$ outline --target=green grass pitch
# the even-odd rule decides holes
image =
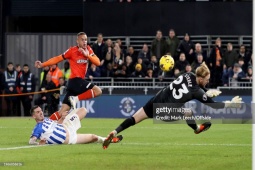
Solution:
[[[192,169],[197,170],[205,170],[228,169],[245,170],[251,169],[252,127],[250,124],[213,124],[211,128],[207,131],[197,135],[185,124],[153,124],[152,120],[147,120],[139,124],[132,127],[121,133],[124,137],[123,142],[116,144],[111,144],[107,150],[103,150],[101,144],[67,145],[60,145],[26,148],[23,147],[28,145],[28,141],[35,123],[32,118],[0,118],[0,164],[4,162],[21,162],[25,164],[19,167],[7,166],[0,166],[0,169],[62,169],[72,169],[76,170],[81,169],[108,169],[115,170],[128,169],[132,170],[141,169],[159,169],[188,170]],[[105,136],[113,129],[123,121],[123,119],[95,119],[87,118],[82,121],[82,128],[77,132],[82,133],[93,133],[98,135]]]

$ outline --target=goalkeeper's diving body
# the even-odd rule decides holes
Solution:
[[[195,74],[193,73],[185,73],[181,75],[168,86],[163,88],[142,107],[131,117],[125,120],[114,130],[110,133],[105,141],[104,140],[103,147],[104,149],[108,148],[111,141],[117,134],[126,129],[148,118],[153,118],[153,103],[167,103],[174,104],[175,107],[183,107],[184,104],[189,101],[195,99],[206,105],[215,109],[230,108],[241,108],[242,99],[238,96],[234,97],[231,101],[220,102],[216,102],[211,98],[218,96],[220,93],[220,91],[214,90],[208,90],[204,87],[209,83],[210,75],[210,71],[204,61],[196,70]],[[186,119],[187,125],[194,130],[195,134],[198,134],[210,128],[211,124],[210,122],[206,122],[200,125],[197,125],[195,119]],[[188,111],[182,116],[189,117],[193,115],[192,111]]]

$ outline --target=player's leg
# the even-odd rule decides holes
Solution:
[[[101,95],[102,93],[102,92],[101,88],[96,85],[94,85],[94,87],[92,89],[94,93],[94,97],[97,97]]]
[[[186,121],[187,125],[193,129],[194,131],[197,130],[198,127],[195,120],[193,119],[191,119],[193,115],[193,112],[191,111],[185,111],[184,114],[185,117],[187,117]]]
[[[135,113],[132,117],[128,118],[113,131],[112,131],[114,134],[115,135],[128,128],[131,126],[136,124],[140,122],[145,119],[150,118],[154,117],[153,116],[153,108],[154,98],[151,98],[148,102]]]
[[[197,125],[197,124],[193,115],[193,112],[191,111],[185,111],[184,115],[185,117],[189,117],[191,119],[186,119],[186,121],[187,125],[193,129],[195,134],[198,134],[209,129],[211,125],[211,123],[210,122],[206,122],[200,125]]]
[[[70,109],[72,105],[73,104],[74,106],[74,110],[76,107],[76,103],[77,102],[71,104],[70,100],[69,99],[70,96],[74,96],[75,94],[79,94],[79,91],[80,87],[77,88],[77,85],[80,85],[80,83],[82,80],[83,79],[78,79],[74,78],[75,79],[69,79],[68,84],[66,91],[66,94],[62,102],[62,105],[59,111],[54,112],[50,117],[50,119],[55,120],[59,120],[61,117],[62,113],[64,113],[70,110]]]
[[[140,122],[145,119],[154,117],[153,116],[153,103],[155,102],[155,98],[153,97],[141,108],[135,113],[132,117],[128,118],[123,122],[114,130],[108,135],[106,140],[104,141],[103,145],[103,149],[109,148],[108,147],[112,138],[122,131]]]
[[[75,98],[77,101],[91,99],[89,98],[94,98],[100,96],[102,93],[101,89],[97,86],[95,85],[91,88],[93,89],[86,89],[85,92],[84,92],[80,94],[76,96],[78,97],[75,97]]]
[[[77,140],[76,144],[83,144],[96,142],[99,143],[103,143],[106,138],[104,137],[99,136],[94,134],[77,134]],[[116,143],[120,142],[123,138],[121,135],[119,136],[118,136],[112,139],[111,143]]]
[[[78,79],[80,80],[76,80],[75,79],[76,83],[75,85],[79,84],[80,85],[79,88],[75,87],[75,90],[72,90],[78,95],[70,96],[69,99],[73,108],[75,109],[76,107],[76,103],[81,100],[85,100],[97,97],[101,95],[102,93],[102,91],[98,86],[94,85],[94,84],[82,79]],[[71,85],[73,86],[72,83]]]
[[[77,134],[77,140],[76,144],[82,144],[91,143],[99,141],[103,141],[104,139],[104,138],[96,136],[97,135],[91,134]]]
[[[144,120],[145,119],[149,118],[148,117],[144,110],[143,106],[142,108],[139,109],[132,117],[128,118],[121,123],[116,129],[111,132],[110,133],[107,137],[103,144],[103,148],[105,149],[108,148],[108,147],[112,140],[117,134],[126,129]]]
[[[58,120],[60,119],[62,114],[69,111],[71,107],[71,104],[68,98],[68,97],[72,95],[72,94],[74,94],[69,91],[68,90],[62,102],[62,105],[59,111],[54,112],[49,118],[52,120]]]
[[[67,104],[63,103],[62,104],[62,105],[59,111],[54,112],[49,118],[49,119],[54,120],[59,120],[61,118],[62,114],[69,111],[71,107]]]
[[[80,108],[75,111],[81,121],[85,116],[86,118],[87,111],[88,110],[84,107]]]
[[[82,144],[95,142],[102,143],[106,139],[103,137],[92,134],[76,134],[76,132],[81,126],[81,125],[80,121],[86,116],[87,112],[86,108],[83,107],[75,110],[72,110],[65,118],[64,122],[62,123],[68,128],[70,137],[69,138],[69,142],[73,144],[75,143],[78,144]],[[114,138],[113,138],[111,142],[111,143],[115,143],[120,142],[123,138],[122,136],[118,136]]]
[[[128,118],[113,131],[114,132],[114,136],[115,136],[122,131],[142,121],[143,121],[143,120],[148,118],[147,114],[145,112],[143,107],[141,107],[132,117]]]

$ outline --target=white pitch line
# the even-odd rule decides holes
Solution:
[[[30,145],[28,146],[24,146],[16,147],[4,148],[0,148],[0,152],[2,150],[16,150],[21,149],[32,148],[46,146],[50,146],[48,145]]]

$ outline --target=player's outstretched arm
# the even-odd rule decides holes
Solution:
[[[42,64],[41,61],[37,60],[36,62],[35,60],[35,67],[38,68],[42,68]]]
[[[57,56],[56,56],[50,59],[45,62],[41,63],[41,61],[35,61],[35,67],[40,68],[53,65],[58,63],[64,60],[63,56],[61,55]]]
[[[238,97],[240,96],[235,96],[234,99],[233,97],[231,101],[227,101],[223,102],[225,103],[225,108],[241,108],[241,104],[243,103],[242,98]]]
[[[221,102],[217,102],[212,99],[214,97],[215,97],[221,93],[222,92],[218,91],[215,94],[214,92],[210,94],[209,89],[205,94],[204,90],[200,89],[199,90],[193,93],[194,99],[196,99],[200,101],[202,103],[211,107],[211,108],[218,109],[223,109],[225,107],[225,103]]]

